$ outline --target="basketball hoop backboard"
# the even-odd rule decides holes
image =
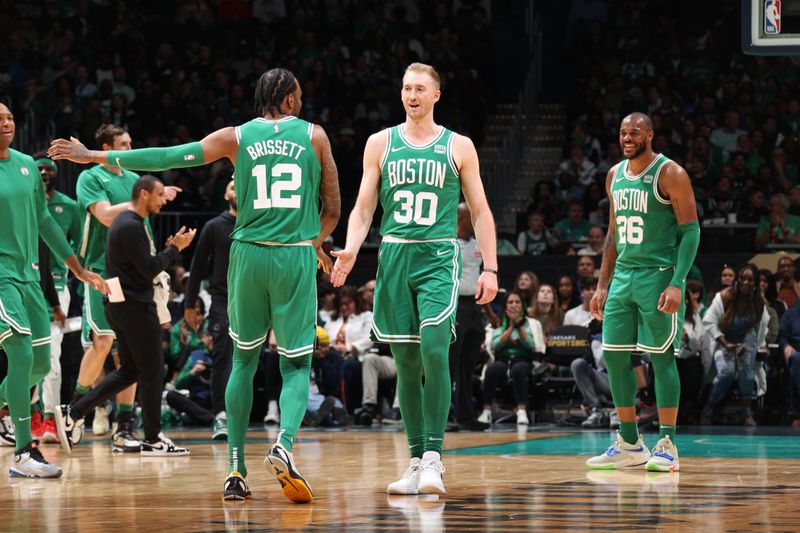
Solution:
[[[800,0],[742,0],[742,48],[745,53],[752,55],[800,55]]]

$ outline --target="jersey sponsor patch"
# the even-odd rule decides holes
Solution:
[[[436,145],[434,148],[434,153],[437,154],[446,154],[447,149],[445,145]]]

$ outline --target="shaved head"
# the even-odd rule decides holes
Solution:
[[[649,158],[652,151],[651,145],[654,133],[652,121],[648,115],[638,112],[634,112],[624,117],[621,122],[620,127],[620,147],[623,157],[629,160],[638,158],[643,155]]]
[[[631,126],[635,125],[638,126],[646,132],[652,131],[653,127],[652,121],[650,117],[646,114],[639,112],[635,112],[630,114],[623,118],[622,123],[629,122]]]

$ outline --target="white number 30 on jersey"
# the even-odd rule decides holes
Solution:
[[[298,210],[301,206],[301,198],[299,194],[294,194],[287,196],[282,196],[283,192],[295,191],[300,188],[302,171],[299,165],[292,163],[280,163],[273,166],[270,174],[273,179],[268,195],[267,186],[267,172],[266,165],[260,164],[255,166],[252,171],[252,175],[256,178],[257,196],[253,202],[253,209],[285,208]],[[290,176],[290,180],[280,179],[275,179],[286,175]]]

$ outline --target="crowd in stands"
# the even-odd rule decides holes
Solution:
[[[520,425],[552,419],[557,399],[574,406],[584,427],[616,426],[601,350],[602,325],[588,313],[607,226],[606,172],[620,160],[618,122],[627,112],[645,111],[653,118],[655,148],[685,167],[693,183],[702,221],[752,224],[754,247],[800,242],[800,94],[796,64],[785,58],[744,57],[727,39],[725,17],[712,26],[679,23],[666,1],[613,3],[587,0],[573,2],[568,60],[578,80],[568,109],[568,137],[553,180],[542,180],[534,187],[514,252],[525,255],[575,254],[575,270],[554,279],[540,279],[534,271],[522,271],[485,311],[486,334],[471,396],[479,421],[490,423],[509,410]],[[100,123],[113,122],[129,127],[136,147],[173,144],[200,138],[212,129],[252,118],[251,96],[257,75],[278,62],[295,72],[303,84],[303,117],[321,123],[330,132],[342,182],[344,212],[348,213],[360,176],[361,147],[370,133],[403,119],[396,92],[405,65],[418,58],[435,64],[446,84],[436,119],[480,142],[493,88],[491,32],[483,9],[467,2],[441,2],[328,0],[324,2],[266,0],[185,1],[150,10],[147,3],[17,3],[7,41],[0,46],[0,93],[10,94],[12,110],[44,138],[75,136],[90,140]],[[758,403],[775,383],[790,410],[780,422],[800,427],[800,288],[791,256],[782,256],[773,270],[744,265],[723,268],[713,287],[705,287],[697,271],[687,283],[685,312],[678,363],[681,379],[681,423],[759,423]],[[336,289],[321,276],[317,338],[307,424],[314,426],[401,422],[393,380],[396,373],[388,346],[373,342],[369,334],[374,283]],[[187,272],[178,266],[172,274],[172,326],[163,339],[169,373],[164,413],[173,423],[210,424],[209,367],[212,340],[203,323],[187,323],[183,317]],[[163,174],[164,180],[184,188],[170,209],[219,211],[231,168],[220,164]],[[280,379],[274,342],[266,343],[260,368],[264,423],[278,423]],[[640,423],[655,421],[655,393],[648,354],[635,354]],[[563,366],[547,358],[565,326],[581,327],[589,352]],[[575,379],[567,392],[555,390],[556,377]],[[206,314],[211,299],[202,291],[197,313]]]
[[[0,91],[17,117],[18,128],[32,127],[30,134],[41,141],[28,152],[44,149],[52,138],[74,136],[90,144],[96,130],[103,123],[118,123],[131,133],[134,147],[161,146],[198,140],[211,131],[250,120],[254,116],[252,95],[259,75],[277,65],[291,70],[302,83],[303,118],[321,124],[329,134],[339,171],[344,208],[353,204],[361,175],[361,154],[368,135],[404,119],[398,93],[406,65],[423,60],[435,65],[443,80],[443,96],[437,107],[437,120],[481,143],[486,116],[493,103],[496,84],[504,83],[493,75],[493,36],[486,2],[390,0],[316,0],[312,1],[280,0],[183,0],[176,2],[16,2],[3,16],[9,30],[0,47]],[[184,188],[181,197],[166,208],[175,211],[217,211],[225,208],[220,199],[231,170],[225,162],[210,166],[164,173],[161,179]]]

